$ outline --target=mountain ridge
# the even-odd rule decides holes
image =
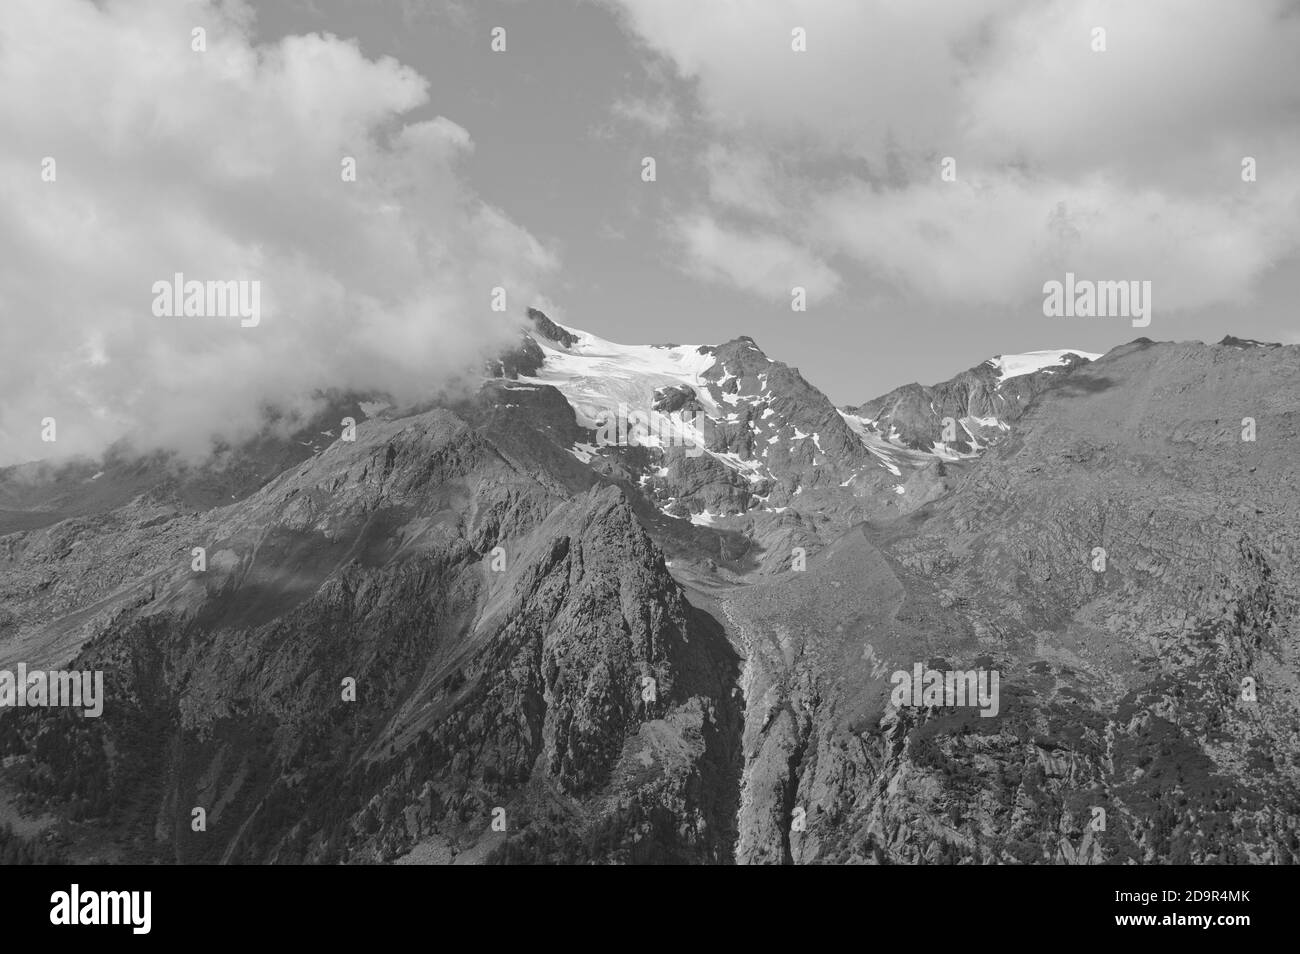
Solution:
[[[469,397],[417,409],[356,403],[357,434],[288,458],[226,501],[185,497],[167,477],[131,496],[77,497],[117,473],[57,475],[47,497],[9,477],[9,506],[43,505],[46,522],[0,534],[0,648],[4,663],[102,669],[108,698],[101,720],[40,708],[0,713],[0,798],[34,824],[41,849],[81,862],[1120,863],[1300,860],[1300,693],[1295,684],[1300,519],[1292,492],[1300,465],[1300,348],[1130,342],[1095,361],[1067,360],[1005,378],[987,361],[930,390],[845,411],[744,337],[713,348],[622,346],[534,318],[536,332]],[[894,706],[888,676],[914,667],[999,670],[1002,698],[996,719],[950,706]],[[632,401],[709,418],[704,447],[596,444],[598,413]],[[923,451],[907,444],[984,409],[1004,425]],[[193,808],[206,809],[207,831],[191,830]],[[206,548],[206,569],[192,568],[194,546]]]

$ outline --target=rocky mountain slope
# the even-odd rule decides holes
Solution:
[[[785,714],[747,740],[747,779],[761,790],[776,788],[809,815],[807,830],[781,841],[785,817],[741,829],[768,835],[742,847],[752,860],[1287,863],[1296,859],[1300,772],[1297,757],[1296,580],[1298,428],[1295,349],[1267,351],[1137,342],[1076,373],[1032,405],[1010,439],[972,467],[954,492],[903,521],[867,523],[804,574],[737,592],[732,611],[757,651],[763,705]],[[942,668],[994,667],[1002,673],[999,717],[985,720],[972,710],[888,706],[884,677],[919,661]],[[1243,441],[1241,420],[1256,420],[1257,441]]]
[[[62,709],[11,709],[0,714],[0,802],[28,854],[84,861],[248,862],[955,863],[1293,862],[1300,853],[1300,746],[1296,649],[1300,350],[1229,339],[1216,346],[1135,342],[1099,357],[1070,351],[994,358],[934,388],[912,386],[844,410],[745,337],[716,347],[616,345],[534,313],[518,349],[496,361],[473,398],[403,410],[339,397],[360,423],[354,439],[272,435],[188,472],[121,461],[0,477],[9,522],[0,538],[0,654],[3,664],[104,670],[107,700],[98,720]],[[962,706],[895,704],[891,678],[916,666],[999,673],[997,715]],[[656,440],[609,442],[609,419],[641,409]]]
[[[1008,356],[999,355],[947,381],[929,388],[911,383],[860,406],[847,408],[847,413],[861,420],[872,433],[891,442],[946,457],[968,456],[999,439],[1039,393],[1060,383],[1062,378],[1079,366],[1096,359],[1101,355],[1067,350],[1037,352]]]

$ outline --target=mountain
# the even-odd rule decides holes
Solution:
[[[386,406],[382,395],[336,396],[320,418],[278,427],[199,466],[129,458],[0,472],[0,665],[103,671],[106,699],[99,719],[61,708],[15,708],[0,713],[0,799],[24,855],[88,862],[1103,863],[1297,861],[1300,782],[1296,653],[1300,349],[1227,339],[1215,346],[1137,341],[1100,356],[1070,351],[998,356],[933,387],[912,385],[843,409],[747,337],[714,346],[620,346],[532,311],[517,347],[492,362],[477,394],[412,408]],[[900,700],[895,678],[916,668],[998,675],[997,709]],[[360,422],[351,441],[338,428],[344,413]]]
[[[859,429],[889,442],[949,458],[969,457],[1001,437],[1037,394],[1057,384],[1074,369],[1102,356],[1084,352],[1060,350],[996,356],[946,382],[930,387],[908,384],[862,405],[845,409],[859,424]],[[944,420],[951,421],[949,435],[944,434]]]
[[[838,540],[801,574],[737,590],[732,611],[746,637],[752,689],[775,720],[747,719],[750,776],[810,807],[807,834],[784,842],[778,813],[741,829],[757,833],[741,860],[1287,863],[1296,859],[1297,794],[1295,649],[1297,508],[1293,488],[1297,464],[1297,349],[1269,352],[1136,342],[1081,368],[1032,403],[1003,442],[972,465],[954,491],[901,521],[870,521]],[[1001,707],[996,719],[968,709],[913,709],[888,706],[886,676],[917,661],[942,670],[980,666],[1002,672]],[[1258,440],[1241,440],[1245,417],[1256,419]]]

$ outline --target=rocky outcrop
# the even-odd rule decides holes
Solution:
[[[1066,353],[1059,364],[1034,372],[1002,380],[992,364],[985,362],[942,383],[928,387],[917,384],[905,385],[859,406],[846,408],[848,412],[872,421],[876,429],[885,436],[895,432],[899,441],[908,447],[928,451],[938,442],[962,453],[970,453],[978,442],[985,446],[1001,438],[1006,426],[1019,419],[1036,396],[1051,388],[1062,385],[1070,373],[1089,361],[1078,355]],[[948,418],[956,424],[952,437],[945,439],[943,421]]]

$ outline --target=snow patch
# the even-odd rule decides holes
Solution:
[[[591,444],[575,442],[569,452],[577,459],[584,464],[589,463],[598,453],[598,449]]]
[[[998,384],[1009,379],[1033,373],[1062,364],[1067,355],[1073,354],[1084,358],[1088,361],[1095,361],[1101,354],[1085,352],[1071,349],[1026,352],[1021,354],[999,355],[989,359],[987,363],[999,372]]]
[[[542,336],[534,336],[534,340],[544,353],[543,363],[535,376],[521,376],[519,380],[523,385],[549,385],[558,389],[575,409],[580,427],[595,428],[600,413],[613,414],[621,403],[633,409],[649,409],[653,404],[655,390],[686,385],[694,391],[705,412],[714,417],[719,416],[718,408],[701,376],[716,364],[716,356],[697,346],[683,345],[671,347],[617,344],[586,332],[560,325],[577,339],[570,348],[563,349]]]

